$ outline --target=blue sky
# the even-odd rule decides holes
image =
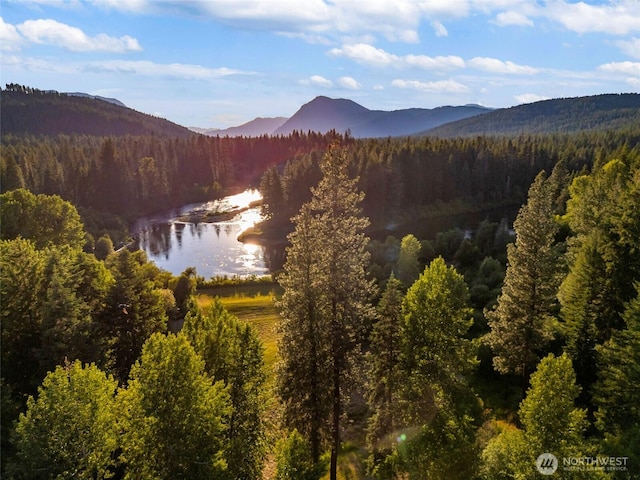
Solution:
[[[611,0],[580,2],[561,0],[95,0],[0,0],[0,81],[65,92],[77,91],[117,98],[134,109],[160,116],[185,126],[224,127],[238,125],[259,116],[290,116],[303,104],[319,95],[352,99],[368,108],[385,110],[475,103],[493,107],[504,107],[550,98],[640,91],[640,0]]]

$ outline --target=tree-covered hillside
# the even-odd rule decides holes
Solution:
[[[485,135],[505,135],[510,136],[534,134],[565,133],[584,131],[613,130],[622,130],[631,126],[640,124],[640,94],[609,94],[584,97],[548,100],[497,110],[478,116],[449,123],[424,132],[425,135],[441,137],[455,137]]]
[[[48,135],[69,134],[105,136],[148,135],[180,137],[184,138],[194,134],[187,129],[164,119],[141,113],[129,108],[106,101],[87,96],[69,95],[52,91],[42,91],[9,83],[6,89],[1,91],[1,115],[2,135],[12,134],[21,135]]]

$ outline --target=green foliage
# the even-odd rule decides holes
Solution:
[[[519,373],[523,379],[523,387],[532,368],[537,364],[539,352],[547,345],[551,338],[550,323],[556,308],[556,296],[558,281],[558,254],[554,248],[555,236],[558,230],[558,226],[554,219],[554,208],[553,185],[545,179],[545,175],[542,171],[530,188],[528,201],[521,209],[514,224],[516,235],[516,242],[507,246],[508,265],[501,294],[495,309],[485,312],[492,330],[486,337],[486,341],[491,347],[494,353],[494,367],[501,373]]]
[[[421,245],[414,235],[409,234],[403,238],[401,242],[397,265],[396,269],[398,278],[407,289],[417,279],[420,273],[420,267],[418,257],[421,249]]]
[[[523,431],[510,424],[500,422],[498,425],[498,432],[488,443],[482,451],[480,471],[481,478],[489,480],[509,480],[516,479],[533,478],[534,474],[530,455]]]
[[[575,402],[580,391],[572,365],[570,357],[566,354],[556,357],[551,354],[540,361],[537,369],[531,376],[530,385],[525,398],[521,404],[519,413],[530,455],[533,460],[541,453],[548,452],[554,453],[555,457],[583,456],[587,454],[586,445],[582,436],[587,425],[586,420],[586,410],[575,408]]]
[[[638,294],[627,306],[623,318],[627,327],[613,333],[609,341],[597,347],[598,361],[600,369],[595,387],[594,402],[597,408],[596,415],[596,426],[606,436],[603,446],[607,454],[629,457],[629,464],[637,474],[640,463],[640,392],[637,387],[640,383],[640,284],[636,283]]]
[[[94,253],[96,257],[100,260],[105,260],[110,254],[114,252],[113,243],[109,235],[104,235],[98,239],[95,245]]]
[[[564,469],[564,459],[589,457],[597,453],[583,435],[587,425],[586,411],[575,407],[580,388],[576,383],[576,378],[569,355],[564,354],[558,357],[550,355],[541,360],[536,371],[531,376],[531,385],[520,407],[519,414],[522,426],[521,430],[512,425],[498,422],[496,434],[487,443],[482,453],[481,475],[488,480],[501,479],[534,479],[541,478],[535,467],[537,457],[543,453],[553,453],[559,461],[557,474],[566,479],[599,478],[608,478],[605,473],[594,471],[573,471]]]
[[[14,239],[18,237],[32,240],[38,249],[50,246],[68,245],[73,247],[82,248],[85,242],[84,229],[77,210],[72,204],[55,195],[35,195],[25,189],[18,189],[0,195],[0,221],[2,225],[2,239]]]
[[[263,356],[263,347],[254,329],[249,325],[241,322],[226,311],[219,300],[216,300],[207,315],[201,313],[189,314],[185,320],[183,332],[205,363],[205,371],[216,381],[222,381],[227,388],[232,408],[229,417],[224,419],[228,427],[224,435],[226,448],[225,457],[228,467],[228,478],[257,479],[261,477],[266,444],[264,418],[265,403],[264,388],[265,378]]]
[[[278,392],[285,405],[285,422],[290,429],[297,428],[310,441],[313,460],[318,461],[322,436],[328,430],[331,434],[331,476],[335,478],[340,437],[340,424],[345,383],[351,369],[350,357],[360,342],[364,333],[363,322],[373,316],[367,301],[372,287],[365,275],[369,256],[365,249],[368,241],[362,232],[369,222],[361,215],[359,204],[364,196],[356,188],[356,181],[349,178],[344,153],[335,146],[326,154],[322,166],[323,178],[313,192],[312,200],[304,205],[299,215],[294,218],[296,228],[289,238],[291,242],[284,272],[278,279],[284,290],[281,303],[283,319],[281,326],[282,337],[279,349],[282,359],[278,372]]]
[[[373,327],[370,339],[370,348],[367,358],[369,367],[368,378],[368,403],[372,411],[368,422],[367,437],[367,442],[369,449],[372,453],[370,457],[370,470],[375,473],[386,469],[380,465],[380,459],[384,459],[391,454],[391,442],[389,438],[397,428],[401,426],[401,418],[399,410],[399,392],[401,388],[401,381],[399,365],[401,351],[402,305],[403,295],[401,282],[393,276],[388,281],[377,308],[378,318]]]
[[[103,311],[109,292],[113,285],[113,279],[102,263],[92,255],[64,246],[52,249],[36,250],[32,242],[21,239],[0,242],[0,291],[2,298],[2,370],[7,383],[11,385],[17,395],[33,394],[47,373],[65,360],[79,359],[85,362],[104,363],[105,345],[94,318]]]
[[[41,382],[43,377],[33,379],[32,373],[39,370],[37,360],[34,354],[40,343],[39,337],[41,320],[40,311],[40,295],[45,261],[43,253],[37,250],[31,241],[20,239],[8,241],[0,241],[0,291],[2,300],[0,308],[2,321],[1,337],[2,373],[8,384],[21,393],[35,393],[35,388]]]
[[[63,367],[59,366],[47,375],[38,391],[38,397],[29,397],[26,413],[21,414],[15,430],[14,441],[17,452],[14,462],[8,469],[15,479],[103,479],[112,477],[115,465],[114,455],[117,445],[115,394],[117,383],[112,377],[107,376],[94,365],[83,366],[77,361]]]
[[[398,446],[410,478],[439,477],[446,475],[453,478],[469,478],[476,466],[474,440],[474,418],[478,413],[477,399],[468,386],[466,378],[476,363],[475,346],[465,336],[471,324],[471,310],[467,305],[468,291],[463,278],[453,267],[447,267],[443,259],[439,257],[430,264],[407,292],[403,302],[404,321],[402,335],[401,373],[402,377],[401,398],[401,408],[404,424],[417,429],[413,437]]]
[[[561,285],[559,296],[562,306],[561,315],[564,322],[567,341],[567,350],[574,361],[579,382],[583,387],[583,404],[591,406],[591,388],[597,377],[596,358],[596,347],[606,342],[616,331],[624,326],[624,305],[636,295],[632,284],[640,280],[640,262],[638,252],[640,241],[640,218],[636,213],[640,207],[640,163],[636,157],[629,156],[625,162],[616,159],[594,169],[593,173],[575,178],[570,187],[565,219],[574,234],[569,245],[568,255],[571,269]]]
[[[112,367],[118,379],[123,382],[127,377],[131,366],[139,356],[144,343],[153,333],[166,331],[168,318],[167,306],[162,289],[157,287],[153,280],[159,273],[158,268],[148,263],[143,251],[132,253],[126,249],[107,258],[106,264],[116,283],[109,293],[106,307],[99,318],[104,335],[111,340],[111,357]]]
[[[327,466],[325,461],[314,461],[308,444],[300,433],[295,428],[287,437],[280,440],[276,447],[276,467],[275,480],[318,480],[324,475]]]
[[[132,369],[127,389],[120,391],[118,397],[122,452],[121,457],[126,466],[125,479],[169,478],[223,478],[226,470],[224,433],[228,427],[223,421],[231,414],[230,400],[222,382],[212,383],[211,379],[204,371],[204,363],[183,334],[165,336],[161,334],[155,334],[145,343],[140,359]]]

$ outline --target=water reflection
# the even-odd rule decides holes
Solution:
[[[222,211],[249,207],[250,203],[260,199],[259,191],[249,190],[242,193],[204,204],[189,205],[165,214],[142,218],[132,228],[133,233],[138,237],[139,247],[147,253],[148,257],[160,267],[177,275],[189,267],[195,267],[199,275],[208,278],[219,275],[258,275],[269,273],[263,246],[242,243],[237,241],[238,234],[262,220],[260,207],[248,208],[229,220],[212,223],[195,223],[180,221],[179,217],[187,213],[206,210],[213,211]]]

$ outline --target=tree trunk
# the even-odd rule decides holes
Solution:
[[[332,424],[332,442],[331,451],[330,474],[330,480],[337,480],[337,466],[338,454],[340,446],[340,420],[341,410],[340,387],[340,370],[339,365],[334,363],[333,380],[333,401]]]

